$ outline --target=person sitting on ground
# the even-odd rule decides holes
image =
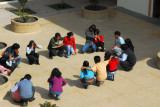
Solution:
[[[120,61],[120,65],[124,68],[125,71],[129,71],[133,69],[133,67],[136,63],[136,57],[133,51],[124,44],[122,46],[121,44],[121,49],[125,52],[121,55],[122,56],[117,59]]]
[[[10,76],[13,71],[14,71],[17,66],[18,65],[14,62],[16,61],[13,61],[12,55],[9,53],[8,52],[4,52],[2,57],[0,59],[0,64],[6,68],[10,70],[10,72],[8,72],[8,76]]]
[[[63,44],[59,44],[59,41],[64,39],[65,38],[61,37],[60,33],[56,33],[54,37],[52,38],[51,39],[48,46],[49,54],[49,58],[53,59],[52,58],[54,55],[55,57],[58,49],[58,56],[63,57],[64,52],[65,48],[64,44],[62,43]]]
[[[34,63],[38,64],[39,65],[40,65],[39,60],[39,54],[37,53],[35,53],[35,48],[37,48],[41,49],[43,47],[39,45],[37,45],[32,39],[27,46],[26,51],[26,57],[28,58],[30,66],[31,65]]]
[[[104,39],[103,39],[103,35],[100,34],[99,29],[95,29],[94,34],[95,34],[95,40],[93,41],[95,45],[95,43],[97,48],[96,50],[98,52],[99,51],[99,48],[98,47],[101,47],[101,51],[104,52]],[[100,34],[100,35],[99,35]]]
[[[107,80],[111,80],[114,81],[114,76],[117,70],[117,66],[119,63],[119,61],[114,57],[112,57],[111,60],[110,60],[108,65],[107,66]],[[109,60],[111,56],[112,56],[110,52],[106,52],[105,55],[105,60]]]
[[[130,48],[134,53],[134,47],[132,43],[131,39],[127,38],[126,40],[125,38],[125,43],[128,48]]]
[[[58,68],[54,68],[52,71],[52,72],[48,80],[49,84],[49,96],[53,96],[52,95],[56,96],[56,100],[59,100],[60,99],[60,95],[61,95],[63,91],[62,87],[66,85],[66,82],[61,75],[63,74],[59,71],[59,69]]]
[[[101,60],[100,56],[95,56],[94,59],[95,65],[92,67],[91,68],[87,67],[82,67],[82,69],[86,69],[91,70],[95,72],[96,72],[96,82],[98,86],[102,85],[106,79],[107,75],[106,71],[106,67],[108,64],[111,58],[108,60],[100,62]]]
[[[120,36],[122,34],[118,31],[117,31],[113,34],[115,34],[115,42],[114,46],[112,50],[113,50],[116,56],[120,56],[122,53],[122,52],[121,48],[120,48],[122,44],[126,44],[125,43],[124,39]]]
[[[6,68],[0,64],[0,73],[4,74],[5,75],[9,75],[11,71],[11,70]]]
[[[18,43],[14,43],[14,44],[6,49],[4,53],[7,52],[11,54],[12,58],[12,62],[13,62],[17,65],[15,66],[19,66],[19,65],[22,59],[22,56],[19,55],[19,51],[20,45]]]
[[[24,79],[23,79],[15,85],[17,85],[13,90],[12,88],[12,92],[16,92],[19,88],[21,101],[22,102],[22,106],[27,106],[28,105],[28,101],[31,102],[36,99],[34,97],[35,89],[32,82],[30,81],[32,77],[31,76],[30,74],[26,74],[24,77]]]
[[[92,24],[94,25],[91,25],[88,29],[87,28],[85,33],[86,37],[86,42],[84,46],[82,48],[81,50],[83,54],[85,52],[89,49],[88,48],[92,47],[92,52],[95,52],[97,48],[96,46],[97,45],[92,42],[95,40],[94,30],[96,29],[96,25]]]
[[[90,70],[84,69],[82,70],[81,71],[80,80],[84,85],[84,86],[87,90],[88,85],[90,85],[94,83],[95,81],[94,72]],[[89,67],[90,69],[89,62],[88,61],[84,61],[83,63],[83,67]]]
[[[75,39],[72,32],[67,33],[67,36],[64,38],[63,43],[65,46],[66,50],[65,57],[67,58],[72,54],[74,53],[77,54],[76,50]]]

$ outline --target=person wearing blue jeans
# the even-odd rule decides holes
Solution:
[[[82,48],[82,50],[81,50],[83,53],[87,51],[89,47],[90,49],[90,46],[93,50],[93,52],[95,52],[97,48],[96,44],[90,44],[86,43]]]
[[[107,80],[114,80],[114,74],[116,74],[116,70],[115,72],[107,71]]]
[[[65,56],[68,57],[72,54],[74,53],[74,51],[73,47],[70,46],[70,45],[66,45],[68,46],[64,46],[66,47],[66,51]]]
[[[94,39],[95,41],[95,37],[94,30],[96,29],[96,25],[92,24],[94,25],[92,25],[88,28],[87,28],[85,33],[86,37],[86,42],[84,46],[83,46],[81,50],[82,52],[83,53],[87,51],[89,47],[90,48],[91,47],[93,52],[97,51],[95,50],[97,49],[96,44],[93,43]]]
[[[61,92],[51,91],[51,87],[54,85],[50,83],[49,86],[49,94],[52,95],[56,95],[56,99],[59,99],[61,94],[63,93]]]

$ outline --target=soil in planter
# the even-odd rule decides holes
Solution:
[[[30,23],[35,22],[39,19],[38,18],[34,17],[31,16],[28,22],[27,23]],[[23,18],[19,17],[20,18],[15,18],[14,21],[22,23],[26,23],[27,22],[24,22]]]
[[[107,9],[107,7],[98,5],[96,7],[92,5],[89,5],[84,7],[86,10],[99,11]]]
[[[6,47],[8,45],[6,43],[2,42],[0,42],[0,49],[2,49]]]
[[[63,3],[63,6],[61,3],[57,3],[59,4],[47,5],[50,7],[57,10],[61,10],[66,9],[73,8],[73,7],[65,3]]]
[[[24,11],[23,12],[30,15],[32,14],[36,14],[37,13],[32,10],[27,8],[26,8],[22,10]],[[9,11],[15,14],[18,15],[18,14],[17,10],[11,10]]]
[[[8,79],[4,76],[0,75],[0,85],[2,85],[8,81]]]

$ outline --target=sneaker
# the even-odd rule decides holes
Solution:
[[[28,102],[22,102],[22,106],[27,106],[28,104]]]
[[[60,100],[60,95],[59,98],[56,94],[56,100]]]
[[[88,87],[88,85],[84,85],[84,88],[87,89]]]
[[[98,82],[97,86],[100,87],[104,82],[105,81],[101,82]]]

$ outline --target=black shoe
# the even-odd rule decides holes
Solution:
[[[35,63],[38,65],[40,65],[40,63],[38,62]]]
[[[104,52],[104,49],[101,49],[101,52]]]
[[[35,100],[35,98],[32,98],[28,101],[31,102]]]
[[[28,104],[27,100],[26,102],[22,102],[22,106],[27,106]]]
[[[52,59],[53,59],[53,57],[49,55],[49,58]]]
[[[87,89],[88,87],[88,85],[84,85],[84,88]]]

